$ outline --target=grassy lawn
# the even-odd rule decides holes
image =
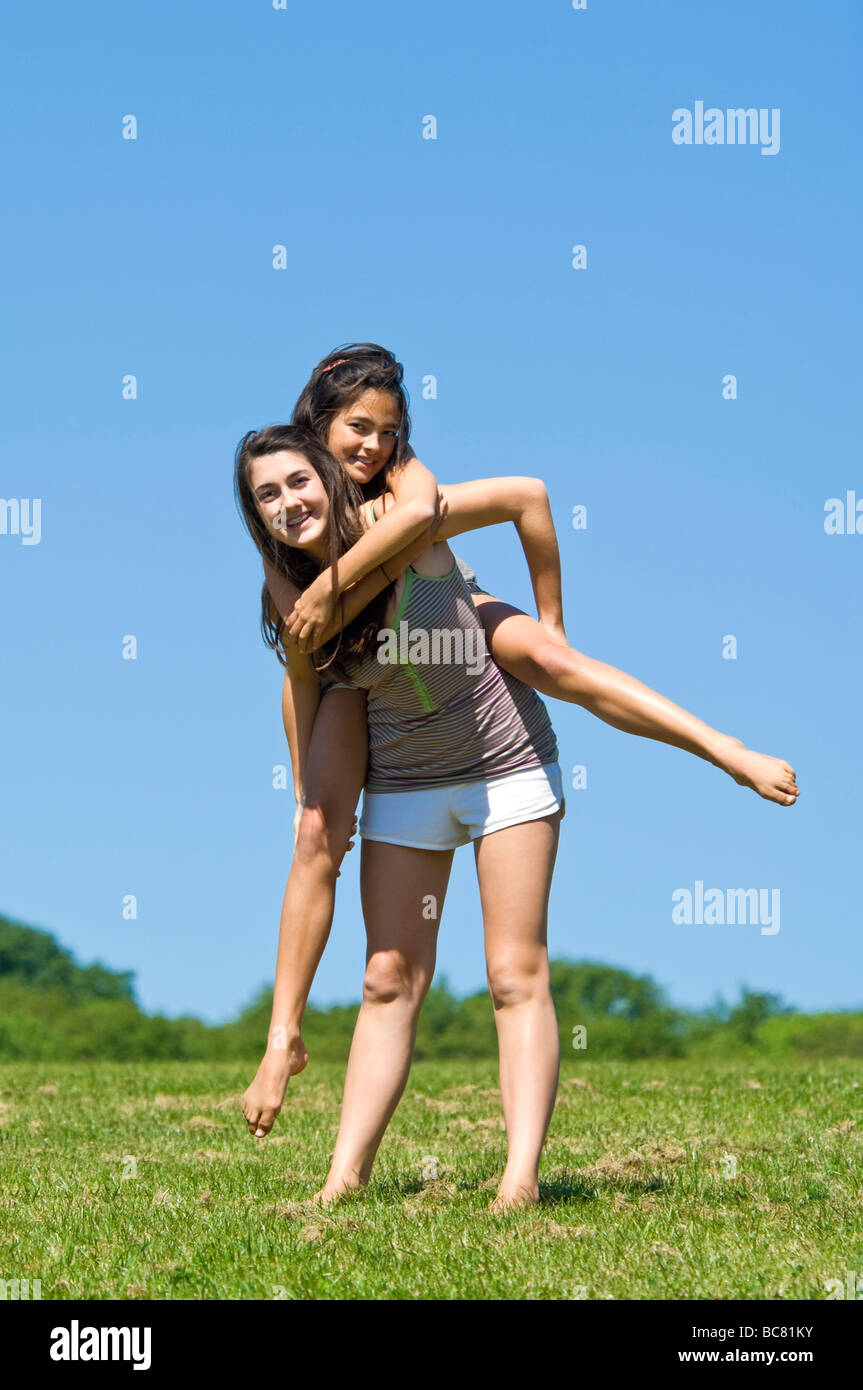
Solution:
[[[307,1204],[326,1172],[337,1126],[344,1067],[312,1059],[308,1070],[293,1082],[271,1137],[257,1142],[247,1132],[238,1104],[254,1066],[200,1063],[8,1063],[0,1077],[0,1277],[41,1279],[42,1299],[710,1299],[826,1299],[825,1282],[863,1269],[863,1081],[859,1063],[591,1062],[564,1058],[557,1105],[543,1157],[539,1207],[497,1216],[488,1211],[506,1155],[495,1062],[417,1062],[381,1148],[368,1191],[323,1212]]]

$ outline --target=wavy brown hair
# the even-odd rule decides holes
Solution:
[[[236,448],[234,466],[234,493],[243,521],[263,560],[301,589],[306,589],[323,569],[334,565],[364,534],[358,511],[364,496],[319,438],[296,425],[273,425],[262,430],[246,432]],[[320,479],[329,501],[328,556],[322,563],[302,550],[277,539],[262,518],[249,481],[249,467],[252,460],[285,450],[301,454]],[[322,671],[333,664],[338,674],[343,674],[335,658],[362,657],[377,649],[377,632],[383,624],[393,585],[389,585],[335,637],[311,655],[316,670]],[[265,643],[275,651],[281,663],[286,666],[283,635],[284,621],[275,606],[265,580],[261,595],[261,632]],[[330,617],[335,617],[335,603]]]
[[[401,468],[412,454],[408,441],[411,427],[407,393],[403,380],[403,366],[388,349],[373,343],[351,343],[332,351],[317,364],[297,400],[291,422],[314,435],[326,445],[333,416],[352,405],[366,390],[382,390],[393,397],[399,416],[399,427],[393,454],[387,464],[363,489],[363,497],[379,496],[386,488],[386,475],[390,468]]]

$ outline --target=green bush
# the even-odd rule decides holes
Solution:
[[[241,1060],[256,1064],[266,1047],[273,991],[263,987],[233,1021],[213,1027],[193,1017],[170,1018],[143,1013],[134,998],[131,972],[114,972],[96,964],[84,968],[47,933],[0,918],[0,1058],[88,1060]],[[597,961],[550,961],[551,992],[559,1022],[562,1066],[578,1060],[731,1056],[863,1057],[863,1014],[850,1012],[809,1016],[796,1013],[774,995],[743,989],[735,1007],[721,1001],[698,1013],[673,1008],[655,981]],[[415,1052],[417,1060],[483,1059],[497,1056],[497,1037],[493,1004],[487,989],[458,999],[443,978],[430,988],[418,1023]],[[359,1004],[306,1009],[302,1037],[313,1059],[343,1063],[347,1060]],[[573,1027],[586,1028],[587,1049],[573,1048]]]
[[[849,1012],[828,1014],[779,1016],[768,1019],[758,1028],[757,1043],[770,1057],[829,1058],[863,1058],[863,1014]]]

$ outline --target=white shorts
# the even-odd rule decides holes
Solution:
[[[362,838],[418,849],[447,850],[456,848],[495,831],[551,815],[565,807],[560,764],[553,763],[508,774],[488,780],[467,782],[437,788],[399,792],[365,792],[359,830]]]

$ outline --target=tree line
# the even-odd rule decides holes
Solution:
[[[143,1012],[134,995],[134,972],[112,970],[99,964],[83,966],[50,933],[0,917],[0,1059],[111,1060],[259,1060],[266,1043],[273,990],[263,987],[233,1021],[213,1026],[191,1015],[175,1018]],[[863,1057],[863,1011],[803,1014],[776,995],[742,988],[735,1005],[720,999],[699,1012],[675,1007],[652,979],[598,962],[555,959],[550,963],[551,989],[560,1027],[562,1059],[612,1059],[744,1055],[810,1058]],[[498,1049],[492,1004],[487,990],[462,997],[455,996],[444,977],[430,988],[420,1017],[415,1052],[416,1059],[495,1058]],[[358,1005],[307,1008],[302,1033],[310,1053],[318,1060],[346,1061]]]

